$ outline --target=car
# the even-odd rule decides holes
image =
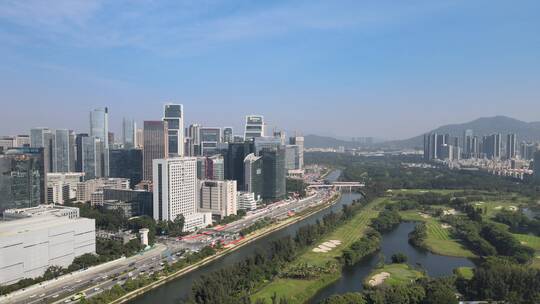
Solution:
[[[81,280],[78,280],[74,282],[78,283],[81,283],[83,281]]]
[[[47,294],[43,293],[39,295],[39,297],[43,297]]]
[[[135,265],[135,262],[133,262],[129,264],[130,267]]]
[[[104,275],[103,277],[102,275],[102,279],[107,279],[108,277],[108,275]]]
[[[29,297],[31,299],[36,297],[36,294],[32,295]]]
[[[97,291],[95,292],[102,290],[98,287],[96,287],[95,286],[94,291]]]
[[[63,302],[65,303],[69,303],[72,301],[69,299],[67,299]]]
[[[59,294],[56,294],[51,297],[53,298],[58,298],[59,296]]]

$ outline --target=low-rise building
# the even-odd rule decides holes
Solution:
[[[105,189],[129,189],[129,179],[123,178],[102,178],[98,179],[93,179],[78,183],[77,186],[77,201],[84,202],[91,201],[93,193],[97,192],[101,192]]]
[[[21,211],[10,210],[7,216],[20,217],[0,222],[0,284],[13,284],[24,278],[34,278],[43,275],[50,266],[68,267],[76,257],[88,253],[95,253],[96,246],[95,237],[95,219],[72,217],[72,209],[55,209],[56,207],[48,209],[43,206],[42,210],[36,209]]]
[[[240,210],[248,210],[246,211],[254,210],[257,208],[257,204],[260,199],[255,197],[255,194],[250,192],[237,192],[237,209]]]
[[[84,173],[74,172],[68,173],[47,173],[47,202],[50,204],[63,204],[67,201],[77,199],[77,187],[78,183],[82,182],[84,177]]]

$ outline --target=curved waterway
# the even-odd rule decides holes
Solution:
[[[452,257],[437,255],[411,246],[408,241],[408,235],[414,228],[417,223],[408,222],[400,224],[396,229],[388,233],[383,234],[380,253],[384,256],[386,263],[390,263],[392,255],[396,253],[401,252],[408,256],[408,264],[416,266],[420,266],[425,269],[428,275],[432,277],[440,277],[452,274],[455,268],[464,266],[469,267],[474,267],[473,262],[465,258]],[[340,294],[361,291],[363,287],[362,282],[373,270],[379,262],[379,254],[375,254],[351,267],[345,267],[339,280],[319,291],[308,303],[317,303],[326,298],[334,294]]]
[[[203,275],[211,273],[224,267],[232,265],[245,259],[258,251],[265,252],[272,241],[277,240],[286,236],[295,236],[297,230],[301,227],[307,224],[314,223],[325,215],[331,212],[341,211],[343,205],[348,205],[354,200],[362,196],[357,193],[348,193],[344,192],[338,202],[332,206],[308,217],[300,221],[252,242],[236,250],[225,256],[195,270],[161,286],[149,291],[137,298],[130,301],[130,303],[135,304],[177,303],[189,296],[193,282]],[[325,178],[329,181],[336,181],[342,173],[336,169]]]

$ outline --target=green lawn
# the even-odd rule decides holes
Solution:
[[[470,267],[460,267],[455,269],[455,274],[467,280],[469,280],[473,278],[474,274],[474,268]]]
[[[376,217],[378,213],[377,206],[388,201],[388,198],[380,198],[375,200],[366,206],[350,220],[326,236],[319,242],[307,250],[296,259],[294,264],[304,263],[323,266],[330,261],[336,261],[337,257],[341,256],[342,250],[348,247],[355,241],[362,237],[372,218]],[[330,274],[322,274],[318,279],[310,280],[301,280],[282,278],[276,279],[269,283],[251,297],[257,299],[263,298],[268,300],[276,293],[278,297],[285,296],[293,303],[303,303],[313,296],[318,290],[338,279],[342,274],[338,271]],[[316,253],[311,250],[327,240],[340,240],[342,243],[329,252],[325,253]]]
[[[475,257],[475,254],[473,253],[457,240],[450,235],[450,229],[444,228],[442,227],[442,223],[436,218],[431,217],[427,218],[423,217],[416,211],[404,211],[400,213],[403,219],[409,221],[421,221],[426,223],[428,236],[425,242],[428,250],[434,253],[442,255],[461,257],[466,257],[470,258]]]
[[[390,276],[384,280],[384,284],[392,285],[405,284],[409,283],[415,280],[424,276],[422,272],[414,269],[410,266],[406,264],[388,264],[376,269],[368,275],[364,281],[364,284],[368,285],[368,283],[374,276],[385,272],[390,274]]]

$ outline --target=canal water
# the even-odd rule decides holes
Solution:
[[[340,294],[361,291],[363,287],[362,282],[377,265],[380,260],[380,254],[384,257],[386,263],[390,263],[392,255],[399,252],[406,254],[408,257],[408,264],[415,266],[422,267],[430,277],[439,277],[452,274],[454,268],[465,266],[471,267],[475,266],[471,261],[465,258],[460,258],[437,255],[411,246],[408,241],[408,235],[414,228],[417,223],[408,222],[400,224],[396,229],[388,233],[383,234],[380,253],[369,257],[353,266],[344,268],[341,278],[337,281],[323,289],[312,298],[308,303],[316,303],[334,294]]]
[[[270,234],[265,237],[252,242],[229,254],[181,277],[165,284],[144,294],[129,302],[135,304],[178,303],[189,295],[194,281],[203,275],[211,273],[222,268],[242,261],[257,252],[265,252],[272,241],[280,239],[286,236],[295,236],[297,230],[301,227],[307,224],[314,223],[328,213],[341,211],[343,205],[349,205],[354,199],[358,199],[362,196],[357,193],[351,193],[343,192],[340,201],[330,207],[310,216],[299,222]],[[341,174],[341,171],[337,170],[330,173],[325,179],[329,181],[336,181]]]
[[[189,296],[193,282],[204,275],[239,262],[252,255],[256,252],[265,252],[271,242],[286,236],[294,236],[299,228],[307,224],[314,223],[328,213],[341,211],[343,205],[347,205],[362,196],[357,193],[348,193],[344,192],[339,202],[327,209],[321,211],[301,221],[248,244],[237,250],[213,262],[148,292],[129,302],[135,304],[177,303]],[[408,244],[408,234],[414,227],[415,223],[402,223],[393,231],[383,235],[381,252],[388,261],[391,255],[397,252],[404,252],[409,258],[409,263],[414,265],[417,263],[426,269],[430,276],[440,276],[450,274],[454,268],[462,266],[473,266],[472,262],[466,259],[440,256],[418,250]],[[310,302],[315,303],[333,294],[362,290],[362,280],[377,264],[379,258],[376,254],[352,267],[345,268],[341,279],[319,292]],[[342,173],[337,170],[327,175],[326,181],[336,181]]]

